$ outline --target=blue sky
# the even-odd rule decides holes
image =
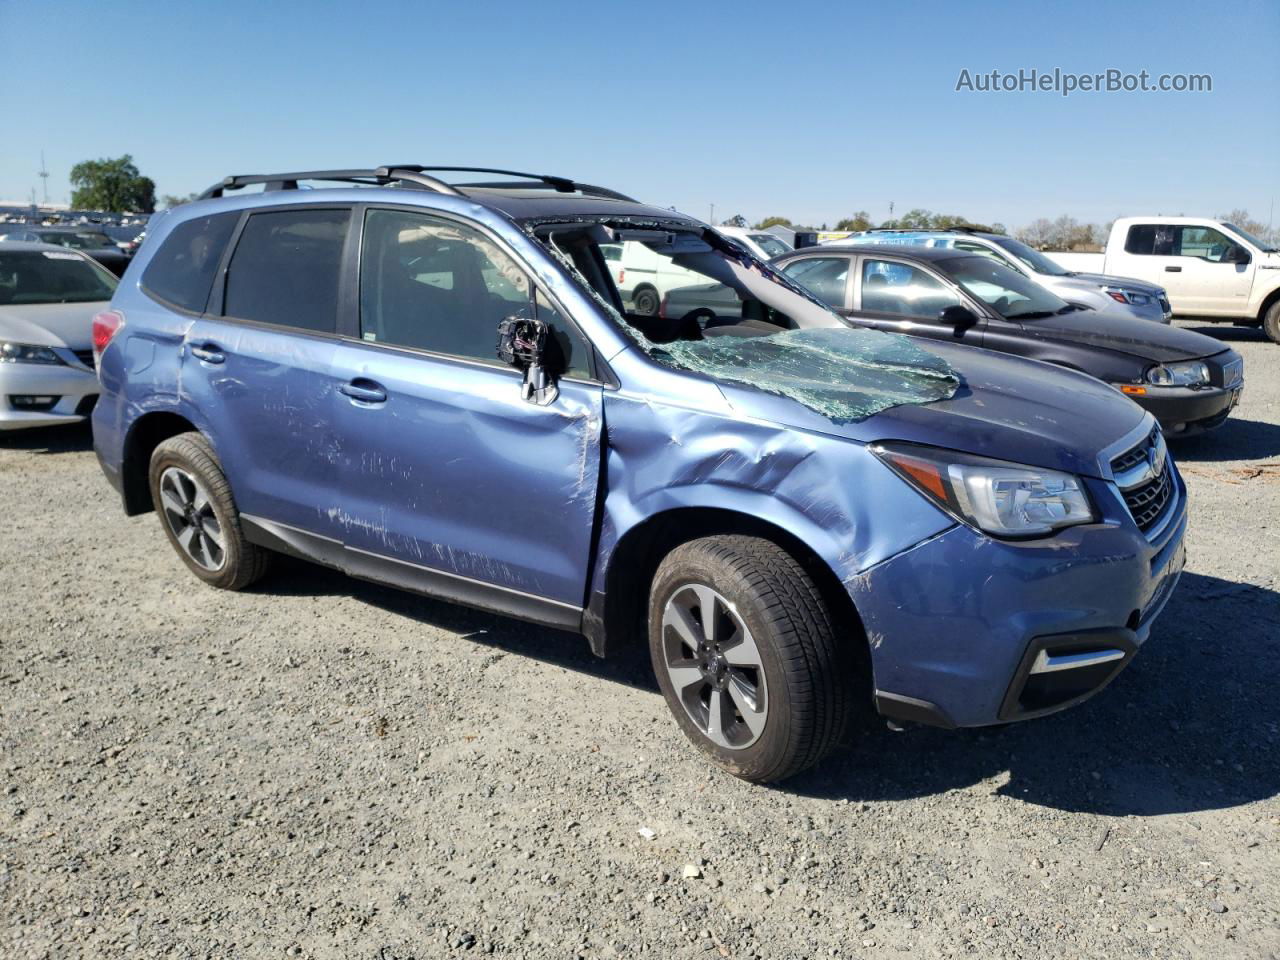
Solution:
[[[118,3],[0,0],[5,69],[0,98],[6,132],[0,152],[0,199],[27,198],[45,150],[51,201],[67,200],[69,167],[81,159],[130,154],[163,194],[196,191],[228,173],[418,162],[488,165],[569,175],[705,218],[779,214],[816,223],[865,209],[877,220],[917,206],[1015,226],[1064,213],[1089,222],[1139,212],[1214,214],[1242,206],[1263,222],[1280,191],[1280,3],[1270,0],[1129,3],[735,2],[446,2],[367,7],[322,2]],[[1056,68],[1072,72],[1209,73],[1212,93],[957,93],[959,73]]]

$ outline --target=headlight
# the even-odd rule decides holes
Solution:
[[[63,364],[62,359],[49,347],[8,342],[0,342],[0,362],[13,363]]]
[[[1117,287],[1103,287],[1104,291],[1114,300],[1120,303],[1143,306],[1153,303],[1153,297],[1144,293]]]
[[[886,443],[873,446],[872,451],[901,477],[948,513],[990,535],[1006,538],[1023,538],[1043,535],[1063,527],[1096,521],[1096,516],[1081,481],[1076,475],[979,457],[932,447],[903,443]]]
[[[1184,361],[1173,363],[1155,365],[1146,372],[1146,378],[1149,383],[1159,386],[1190,386],[1210,383],[1210,372],[1207,364],[1202,361]]]

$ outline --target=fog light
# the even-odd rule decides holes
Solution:
[[[15,409],[24,410],[49,410],[59,401],[60,397],[47,395],[10,395],[10,403]]]

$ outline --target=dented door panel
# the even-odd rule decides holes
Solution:
[[[583,604],[600,471],[601,386],[563,380],[556,401],[541,407],[520,398],[521,376],[513,369],[358,343],[346,343],[339,350],[334,365],[341,382],[372,380],[385,391],[386,402],[373,404],[338,393],[333,399],[333,417],[340,439],[338,467],[343,477],[343,496],[315,503],[318,519],[334,523],[348,547],[476,581],[577,606]]]
[[[315,512],[313,504],[332,501],[339,491],[335,427],[330,415],[336,386],[330,364],[337,348],[337,340],[203,316],[192,323],[183,344],[178,390],[191,406],[205,413],[225,473],[231,477],[239,511],[332,538],[335,528],[331,519]],[[196,352],[215,358],[216,362],[200,359]]]

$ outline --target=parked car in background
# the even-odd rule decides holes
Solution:
[[[993,258],[947,247],[860,244],[805,248],[777,260],[773,265],[857,325],[949,342],[961,342],[1081,371],[1111,385],[1155,415],[1168,437],[1188,436],[1221,426],[1237,403],[1244,386],[1243,358],[1217,340],[1186,330],[1124,317],[1104,316],[1073,304]]]
[[[123,274],[132,257],[119,249],[113,239],[100,229],[84,227],[41,226],[28,224],[16,228],[7,228],[0,232],[0,242],[46,243],[83,251],[119,277]]]
[[[115,242],[118,248],[128,256],[132,257],[140,245],[146,230],[146,222],[130,225],[106,225],[101,229]]]
[[[198,200],[157,216],[129,277],[94,325],[103,395],[94,416],[94,449],[130,515],[153,510],[182,563],[204,584],[238,590],[262,577],[277,550],[384,583],[585,634],[598,655],[646,642],[666,705],[689,740],[732,774],[756,781],[780,779],[817,762],[843,737],[853,704],[865,698],[887,717],[954,727],[1009,722],[1060,710],[1098,692],[1138,653],[1176,584],[1185,559],[1186,489],[1150,415],[1092,377],[964,345],[856,330],[796,284],[700,222],[568,179],[486,170],[500,180],[467,186],[439,179],[455,168],[416,166],[227,178]],[[601,248],[630,243],[734,290],[742,305],[736,320],[711,327],[628,311]],[[265,193],[234,193],[258,182],[287,185]],[[336,188],[291,189],[308,178]]]
[[[601,251],[611,271],[614,283],[625,304],[639,316],[656,316],[659,312],[662,299],[671,289],[705,283],[705,276],[677,265],[669,258],[656,255],[644,244],[632,242],[601,244]]]
[[[992,258],[1018,272],[1025,274],[1066,301],[1084,304],[1104,315],[1119,314],[1167,324],[1171,322],[1172,314],[1166,291],[1158,285],[1141,280],[1098,273],[1084,273],[1070,270],[1020,241],[1005,235],[972,230],[901,230],[877,229],[852,235],[844,242],[863,244],[877,243],[946,248]]]
[[[1103,253],[1051,253],[1047,255],[1068,269],[1095,270],[1140,278],[1166,287],[1174,315],[1262,328],[1269,339],[1280,344],[1280,250],[1226,221],[1193,217],[1143,216],[1116,219],[1112,227]]]
[[[83,421],[98,395],[91,331],[92,317],[106,306],[117,286],[116,278],[84,253],[58,246],[11,241],[0,245],[0,431]]]
[[[724,226],[714,227],[718,232],[743,244],[756,256],[764,262],[794,250],[793,246],[780,237],[765,230]]]

